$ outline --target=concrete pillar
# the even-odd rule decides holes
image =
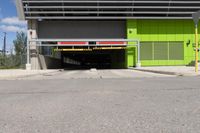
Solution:
[[[41,69],[39,61],[39,57],[38,48],[36,44],[36,42],[30,42],[29,44],[30,48],[29,46],[30,50],[29,49],[30,57],[30,64],[27,64],[27,69],[37,70]],[[29,20],[28,23],[28,35],[27,33],[28,40],[37,39],[38,37],[38,33],[37,35],[38,29],[38,24],[37,20]]]
[[[127,67],[133,67],[141,64],[138,63],[137,65],[137,52],[136,48],[130,48],[126,50],[126,63]],[[137,20],[127,20],[127,39],[135,39],[135,38],[139,39],[137,35]],[[133,42],[129,42],[129,44],[134,44]]]

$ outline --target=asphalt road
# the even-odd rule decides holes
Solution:
[[[14,80],[0,81],[0,133],[200,133],[200,77],[151,77],[147,78],[142,77],[138,78],[93,78],[67,79],[57,76],[60,78],[40,80]]]

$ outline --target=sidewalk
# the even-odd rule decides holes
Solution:
[[[198,74],[196,73],[195,72],[195,67],[181,66],[162,66],[164,67],[160,66],[162,67],[147,67],[135,68],[135,70],[143,71],[146,72],[150,72],[164,74],[172,75],[183,76],[196,76],[200,75],[200,69]]]
[[[49,74],[54,73],[60,71],[58,70],[29,70],[15,69],[12,69],[8,70],[0,70],[0,80],[9,79],[15,79],[25,77],[33,76],[38,75]]]

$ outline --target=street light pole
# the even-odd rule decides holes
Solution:
[[[198,73],[199,67],[198,63],[198,59],[199,53],[198,54],[199,50],[199,46],[197,45],[199,45],[198,36],[198,26],[200,14],[200,11],[197,12],[193,14],[192,13],[193,20],[195,24],[195,72]]]
[[[195,72],[198,73],[199,67],[198,63],[198,59],[199,53],[198,55],[199,50],[198,41],[198,24],[195,24]]]

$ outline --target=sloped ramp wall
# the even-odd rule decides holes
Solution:
[[[59,59],[54,58],[49,56],[39,55],[39,63],[40,67],[42,70],[51,69],[61,69],[62,67],[61,60]]]

